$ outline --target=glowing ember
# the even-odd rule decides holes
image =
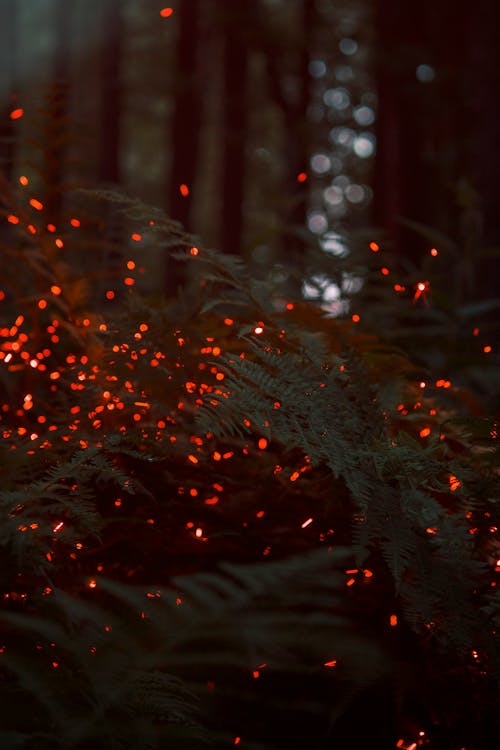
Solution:
[[[32,207],[39,211],[43,210],[43,203],[35,198],[31,198],[29,202]]]
[[[160,16],[164,18],[167,18],[173,15],[174,11],[175,10],[171,7],[166,7],[160,10]]]
[[[300,172],[297,176],[297,181],[300,183],[304,183],[307,179],[307,173],[303,172]]]
[[[422,282],[418,282],[416,286],[416,290],[413,299],[414,301],[418,300],[421,296],[425,297],[425,293],[430,290],[430,285],[428,281],[420,281]]]
[[[10,112],[10,119],[14,120],[19,119],[24,115],[24,110],[21,108],[16,108]]]
[[[373,252],[377,252],[380,250],[380,246],[375,242],[370,242],[369,246],[370,248]]]

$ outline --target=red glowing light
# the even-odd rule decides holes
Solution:
[[[307,179],[307,173],[305,172],[300,172],[297,176],[297,181],[300,183],[304,183]]]
[[[14,120],[19,119],[24,115],[24,110],[21,108],[16,108],[10,112],[10,119]]]
[[[438,254],[438,250],[435,248],[431,248],[430,252],[431,256],[436,257]]]
[[[18,222],[20,221],[18,217],[14,215],[9,215],[7,218],[8,222],[15,225],[20,223]]]
[[[354,323],[358,323],[360,320],[360,316],[357,314],[353,314],[352,316],[352,320]]]
[[[24,186],[28,185],[29,181],[27,177],[23,175],[22,174],[19,178],[19,181],[22,186]]]
[[[39,310],[40,309],[45,309],[47,306],[47,301],[44,299],[40,299],[38,303]]]
[[[334,659],[324,663],[324,666],[329,667],[334,667],[337,665],[337,661],[338,660]]]
[[[173,15],[174,11],[174,9],[170,7],[166,7],[160,10],[160,16],[164,18],[167,18]]]
[[[370,242],[369,246],[370,248],[373,252],[377,252],[380,250],[380,246],[375,242]]]
[[[449,482],[450,490],[453,492],[457,490],[461,485],[460,481],[457,477],[450,473],[449,478]]]
[[[31,198],[29,202],[32,207],[39,211],[43,210],[43,203],[35,198]]]
[[[301,524],[301,528],[305,528],[310,525],[313,521],[313,518],[311,517],[309,518]]]
[[[489,345],[487,345],[483,347],[483,352],[486,353],[490,353],[492,351],[492,347]]]
[[[414,301],[418,300],[422,295],[425,295],[425,292],[429,291],[430,285],[428,281],[420,281],[422,282],[418,282],[416,286],[416,290],[413,299]]]
[[[266,438],[260,438],[258,442],[258,446],[260,450],[265,450],[268,444],[268,442]]]
[[[196,247],[191,247],[189,251],[190,255],[193,256],[197,256],[199,253],[199,249]]]
[[[185,184],[184,183],[179,186],[179,190],[180,194],[184,197],[186,197],[188,196],[190,192],[189,187]]]
[[[137,242],[140,242],[142,239],[142,235],[138,233],[132,233],[131,235],[131,239]]]
[[[259,335],[263,333],[264,331],[264,326],[263,322],[259,321],[259,322],[253,331],[256,335]]]
[[[423,438],[424,438],[430,435],[431,431],[430,427],[424,427],[426,428],[421,429],[419,433],[420,437]]]
[[[391,626],[393,627],[397,626],[398,622],[398,619],[396,614],[391,614],[390,617],[389,621]]]

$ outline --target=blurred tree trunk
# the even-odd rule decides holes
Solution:
[[[62,213],[64,194],[64,175],[65,159],[67,148],[69,115],[68,117],[70,52],[69,48],[70,34],[70,18],[71,8],[66,0],[55,0],[54,9],[54,49],[52,81],[47,94],[47,109],[44,139],[45,151],[45,162],[43,175],[45,186],[45,200],[47,215],[50,221],[57,225]]]
[[[220,247],[224,253],[238,253],[242,251],[244,225],[244,200],[246,151],[248,136],[247,128],[248,86],[248,63],[250,50],[249,39],[249,25],[251,21],[250,5],[249,0],[240,0],[237,4],[232,0],[223,0],[222,12],[223,34],[223,73],[224,77],[223,100],[222,155],[222,213],[220,219]]]
[[[181,222],[187,231],[191,231],[193,190],[197,173],[202,115],[202,91],[197,52],[200,48],[201,0],[182,0],[176,12],[177,24],[176,65],[175,90],[173,98],[172,126],[168,138],[167,146],[172,155],[172,161],[167,193],[168,211],[172,218]],[[167,297],[175,293],[182,282],[185,266],[168,255],[165,260],[165,275],[164,290]]]
[[[273,41],[265,27],[265,15],[261,13],[261,44],[265,57],[271,96],[281,112],[283,138],[284,194],[281,246],[278,250],[278,259],[285,269],[289,268],[301,277],[305,269],[305,242],[301,235],[306,227],[308,194],[307,179],[309,156],[308,110],[311,96],[309,66],[315,19],[315,0],[300,0],[293,35],[296,40],[290,54],[283,49],[280,56],[279,38]],[[301,284],[290,277],[286,285],[288,292],[294,296],[300,296]]]
[[[122,0],[104,0],[102,5],[98,10],[101,25],[99,67],[99,126],[97,142],[97,178],[100,185],[113,188],[120,186],[122,174],[121,158],[122,104],[123,97],[122,86],[122,60],[124,25]],[[123,285],[116,282],[124,268],[124,229],[121,219],[111,206],[103,207],[103,224],[102,235],[105,240],[105,248],[102,263],[105,272],[100,281],[100,287],[110,287],[109,278],[115,282],[111,284],[117,298],[124,294]],[[104,294],[104,288],[99,288],[100,295]]]
[[[378,107],[376,132],[377,144],[374,185],[374,211],[376,224],[386,230],[395,250],[414,261],[418,257],[420,242],[415,235],[398,222],[401,217],[423,222],[428,221],[428,197],[433,188],[433,176],[425,162],[425,114],[422,110],[422,87],[429,84],[419,82],[416,75],[417,65],[430,63],[422,49],[426,42],[427,21],[425,4],[404,4],[396,0],[376,0],[375,17],[377,36],[377,67],[376,71]]]
[[[2,0],[0,6],[2,22],[0,24],[0,93],[1,97],[0,118],[0,168],[7,180],[11,180],[13,173],[13,168],[15,152],[15,132],[14,121],[9,118],[10,112],[18,106],[16,45],[18,29],[18,3],[14,0]]]
[[[500,88],[500,26],[491,20],[491,5],[489,0],[478,0],[471,15],[471,61],[469,82],[473,93],[474,116],[473,165],[474,185],[479,195],[479,209],[481,218],[480,241],[481,248],[486,251],[486,256],[481,259],[479,267],[476,271],[478,291],[483,298],[498,298],[498,292],[500,236],[499,206],[500,182],[500,102],[498,95]],[[487,317],[489,330],[484,332],[488,337],[488,343],[498,342],[500,337],[498,311],[493,311]]]
[[[417,221],[460,241],[457,231],[459,216],[457,196],[461,181],[471,179],[470,138],[471,111],[466,87],[468,60],[468,17],[465,0],[443,0],[439,3],[423,0],[417,4],[401,3],[397,0],[376,0],[377,62],[376,70],[378,105],[376,133],[377,141],[374,188],[374,205],[375,223],[386,231],[395,250],[412,263],[418,266],[431,241],[405,226],[401,219]]]
[[[101,21],[102,25],[100,71],[101,82],[100,97],[100,124],[98,166],[97,174],[99,182],[112,185],[118,185],[121,179],[120,147],[121,143],[122,87],[121,76],[123,35],[123,0],[105,0],[103,7]]]

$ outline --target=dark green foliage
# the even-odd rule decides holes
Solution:
[[[200,248],[191,254],[192,238],[142,204],[124,202],[126,213],[140,226],[154,215],[155,229],[149,241],[186,249],[177,255],[191,261],[191,286],[180,298],[159,303],[130,292],[117,306],[105,303],[86,313],[82,300],[66,294],[62,275],[49,278],[63,288],[45,311],[36,305],[43,292],[6,289],[2,318],[2,376],[9,398],[2,412],[0,557],[4,609],[0,620],[2,747],[56,750],[229,747],[240,737],[242,747],[264,750],[368,746],[385,750],[402,737],[409,746],[423,730],[432,750],[460,746],[480,750],[486,747],[477,726],[495,729],[494,690],[500,671],[495,633],[499,611],[493,572],[498,554],[498,452],[495,421],[458,417],[448,402],[424,394],[404,353],[347,321],[326,316],[312,304],[288,304],[265,283],[250,279],[242,260]],[[20,315],[37,326],[17,322],[27,337],[14,349],[13,321]],[[46,371],[29,362],[47,342]],[[43,240],[13,246],[21,259]]]

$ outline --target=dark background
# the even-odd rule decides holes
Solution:
[[[424,0],[416,3],[382,0],[180,0],[170,5],[154,0],[0,0],[1,162],[3,173],[14,182],[23,173],[42,192],[54,225],[64,213],[73,187],[112,186],[162,208],[209,244],[227,252],[244,254],[260,275],[286,271],[292,262],[300,267],[305,245],[329,231],[342,232],[369,227],[410,263],[417,265],[433,243],[422,229],[408,228],[400,219],[415,221],[440,233],[458,249],[448,266],[457,302],[495,295],[495,265],[487,250],[498,245],[497,194],[500,169],[499,127],[500,31],[494,20],[494,1]],[[181,280],[179,269],[159,254],[147,284],[173,293]],[[24,117],[12,121],[8,114],[16,108],[24,109]],[[106,263],[106,258],[96,255],[95,263]]]

